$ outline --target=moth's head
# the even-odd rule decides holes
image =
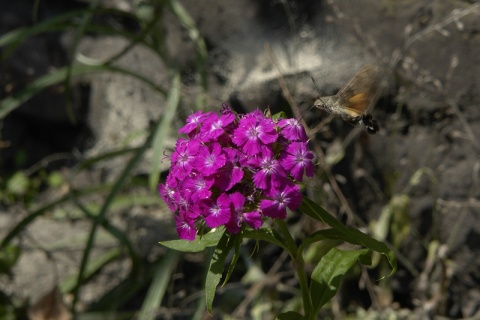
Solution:
[[[327,97],[322,97],[315,100],[314,105],[314,106],[318,108],[323,109],[330,107],[332,107],[338,99],[336,96],[325,96]]]
[[[320,108],[324,108],[325,106],[325,105],[324,101],[320,98],[318,99],[316,99],[314,103],[314,107]]]

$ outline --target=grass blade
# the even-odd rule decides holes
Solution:
[[[151,172],[149,176],[149,188],[153,191],[158,183],[160,170],[160,164],[165,143],[168,134],[168,130],[172,127],[172,121],[175,115],[179,103],[180,95],[180,75],[178,71],[176,71],[173,77],[172,85],[168,95],[165,113],[158,126],[154,135],[153,150],[153,154],[151,166]]]
[[[141,320],[151,320],[156,318],[156,312],[161,304],[161,302],[165,293],[170,279],[177,263],[179,255],[179,252],[174,250],[169,250],[168,252],[161,262],[156,271],[153,280],[149,289],[146,297],[141,309],[138,319]]]

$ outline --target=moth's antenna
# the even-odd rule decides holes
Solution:
[[[303,114],[299,112],[298,108],[295,104],[293,99],[289,91],[285,81],[283,77],[283,73],[277,60],[268,42],[264,47],[272,65],[276,68],[279,73],[278,81],[284,95],[292,109],[293,112],[298,122],[302,124],[306,131],[308,136],[311,136],[310,130],[306,124],[303,118],[304,118]],[[309,112],[313,106],[308,109]],[[318,89],[317,87],[317,91],[319,91]]]
[[[264,47],[266,52],[267,53],[271,63],[276,68],[279,73],[278,81],[284,95],[286,99],[291,107],[292,111],[296,118],[298,122],[302,124],[306,129],[307,127],[304,120],[303,122],[303,115],[301,114],[296,106],[293,98],[289,91],[283,76],[283,73],[277,60],[268,42]]]
[[[325,105],[324,101],[321,98],[321,94],[319,88],[316,83],[316,82],[312,75],[311,77],[312,81],[317,91],[318,95],[318,100],[320,100],[323,105]],[[309,110],[313,109],[311,108],[318,106],[314,104],[313,106],[308,109]]]
[[[279,76],[277,79],[283,94],[288,103],[291,107],[293,112],[298,119],[299,116],[299,112],[294,107],[295,105],[294,100],[283,77],[283,72],[281,69],[277,59],[271,48],[271,47],[267,42],[264,46],[264,49],[266,52],[272,65],[276,68],[279,74]]]
[[[317,87],[317,85],[315,80],[313,76],[311,76],[311,79],[316,89],[318,94],[319,94],[320,97],[321,95],[318,85]]]

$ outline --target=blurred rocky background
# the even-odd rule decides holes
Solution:
[[[166,108],[174,72],[181,72],[180,103],[161,142],[170,151],[185,117],[197,109],[217,110],[226,101],[238,112],[266,107],[300,116],[307,122],[318,159],[317,177],[308,183],[310,195],[347,223],[390,243],[398,254],[399,270],[388,280],[376,281],[387,272],[380,261],[373,270],[361,270],[347,280],[327,313],[340,319],[349,315],[361,319],[384,319],[473,318],[480,317],[480,111],[480,3],[474,1],[435,0],[405,1],[341,0],[319,1],[196,1],[192,0],[138,1],[33,1],[0,1],[0,241],[0,314],[39,316],[33,307],[48,293],[84,314],[107,311],[128,318],[140,307],[155,270],[166,252],[157,242],[176,238],[173,217],[148,184],[152,166],[160,157],[148,148],[131,171],[126,171],[156,124],[169,115]],[[382,129],[375,136],[310,107],[317,96],[335,94],[365,62],[383,67],[382,92],[372,112]],[[158,319],[190,319],[196,308],[193,296],[202,289],[202,257],[193,255],[181,259],[172,279],[170,296],[157,312]],[[232,297],[225,288],[222,311],[242,319],[253,318],[250,312],[258,307],[253,301],[246,309],[238,310],[250,286],[239,282]],[[98,262],[81,280],[77,276],[96,214],[102,213],[102,206],[108,209],[92,245],[91,261]],[[299,226],[300,233],[313,231],[304,216],[290,222]],[[114,186],[122,186],[111,205],[105,202]],[[265,274],[270,264],[252,255]],[[169,161],[159,164],[164,178]],[[66,311],[53,319],[66,319],[71,315]],[[265,256],[276,257],[275,252],[267,252]]]

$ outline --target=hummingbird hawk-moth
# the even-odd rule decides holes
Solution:
[[[368,133],[375,134],[380,128],[369,112],[372,108],[379,92],[380,82],[380,72],[379,68],[371,64],[367,64],[360,69],[336,95],[323,97],[319,98],[314,102],[314,106],[325,111],[354,125],[361,124],[365,125]]]

